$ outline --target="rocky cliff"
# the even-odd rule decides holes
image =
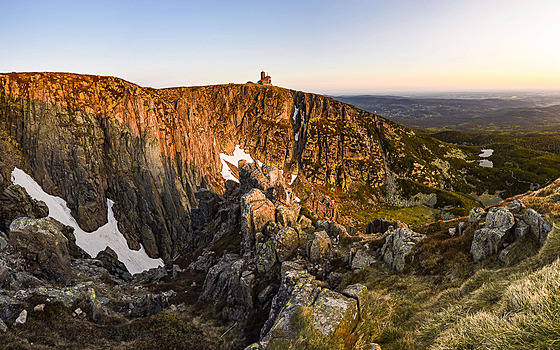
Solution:
[[[162,257],[168,261],[187,242],[190,209],[197,206],[196,191],[200,186],[224,192],[224,180],[221,175],[220,152],[231,154],[237,144],[259,161],[284,169],[285,176],[298,174],[304,189],[334,193],[341,190],[350,196],[358,193],[360,198],[377,204],[393,197],[399,190],[393,178],[404,177],[435,188],[452,188],[462,181],[450,168],[447,156],[455,157],[450,146],[416,135],[413,131],[385,119],[323,96],[256,84],[235,84],[200,87],[161,89],[144,88],[117,78],[59,73],[0,74],[0,130],[21,154],[24,167],[46,191],[64,198],[81,227],[89,232],[106,223],[107,197],[115,201],[114,209],[121,231],[126,237],[131,248],[138,249],[142,243],[151,257]]]

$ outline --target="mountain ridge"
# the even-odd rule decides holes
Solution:
[[[251,84],[235,84],[157,89],[145,88],[118,78],[66,73],[0,73],[1,124],[8,136],[19,144],[27,167],[46,191],[65,198],[78,222],[87,231],[94,230],[106,222],[106,197],[114,198],[117,218],[131,248],[138,249],[141,242],[152,257],[170,259],[184,243],[189,227],[189,210],[197,204],[193,194],[200,186],[223,191],[224,181],[221,177],[220,152],[231,153],[236,145],[240,145],[256,159],[300,177],[302,195],[317,191],[326,193],[342,192],[361,196],[374,203],[384,203],[398,188],[385,187],[388,171],[431,187],[452,189],[465,184],[458,175],[447,171],[453,154],[451,146],[424,136],[379,116],[358,109],[328,97],[270,86]]]

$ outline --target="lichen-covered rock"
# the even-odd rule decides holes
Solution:
[[[310,261],[314,263],[319,263],[326,259],[330,256],[332,248],[332,242],[326,231],[314,232],[312,238],[308,244],[308,253]]]
[[[279,291],[273,299],[268,319],[261,330],[261,338],[266,344],[274,338],[290,338],[294,336],[294,329],[291,321],[293,316],[299,311],[302,306],[309,306],[314,302],[320,290],[318,286],[315,282],[315,277],[305,271],[288,269],[283,275],[281,285]]]
[[[481,219],[486,215],[486,211],[482,208],[478,207],[474,207],[469,211],[468,222],[471,223],[472,223]]]
[[[358,249],[352,258],[351,266],[352,270],[360,270],[373,264],[376,262],[375,258],[368,253],[365,249]]]
[[[312,321],[313,327],[326,337],[335,337],[344,339],[349,336],[357,324],[359,316],[357,300],[327,289],[322,289],[312,307]]]
[[[537,237],[541,245],[543,245],[548,237],[548,233],[552,230],[552,226],[538,213],[532,209],[527,209],[521,218],[530,226],[530,231]]]
[[[506,207],[511,213],[515,214],[519,214],[525,207],[522,202],[518,199],[515,199],[515,200],[508,204],[508,206]]]
[[[45,217],[49,214],[49,210],[45,203],[31,198],[24,188],[18,185],[10,184],[12,185],[7,186],[1,194],[0,192],[0,230],[4,231],[8,229],[11,222],[15,219],[20,217],[41,218]]]
[[[514,229],[514,234],[517,240],[518,239],[524,237],[527,233],[531,232],[531,228],[530,227],[525,221],[521,220],[517,220],[516,225]]]
[[[504,231],[510,230],[515,224],[515,219],[512,213],[507,209],[503,207],[498,208],[493,208],[489,210],[486,217],[485,228],[492,229],[496,229]]]
[[[216,263],[217,257],[215,251],[211,250],[206,250],[196,259],[198,260],[194,261],[190,264],[189,263],[188,269],[193,270],[197,270],[206,272]]]
[[[1,318],[0,321],[0,332],[5,333],[7,330],[8,329],[7,326]]]
[[[290,227],[286,227],[279,230],[275,237],[275,248],[278,261],[282,262],[288,259],[291,255],[297,248],[299,244],[300,238],[298,232],[294,228]]]
[[[342,292],[342,294],[346,296],[357,300],[358,302],[358,309],[359,307],[360,311],[364,304],[367,293],[367,287],[364,285],[359,283],[355,283],[357,284],[350,285],[345,288]]]
[[[54,219],[50,218],[35,219],[31,218],[20,218],[13,221],[10,226],[10,244],[26,261],[31,271],[35,272],[60,281],[64,283],[69,283],[72,276],[70,257],[68,250],[68,241],[62,232],[63,225]]]
[[[382,255],[385,262],[391,269],[398,271],[404,269],[406,256],[410,253],[415,245],[420,241],[425,238],[425,235],[420,234],[406,228],[398,228],[393,231],[389,230],[386,234],[386,240],[382,248]]]
[[[505,240],[507,236],[508,232],[503,230],[492,228],[485,227],[475,231],[471,248],[470,252],[472,255],[474,260],[478,261],[482,259],[487,256],[497,253],[499,249]]]

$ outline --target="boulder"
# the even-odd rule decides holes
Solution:
[[[507,237],[508,232],[503,230],[492,228],[485,227],[475,231],[471,248],[470,252],[472,255],[474,260],[478,261],[482,259],[487,256],[497,253],[499,249],[502,245]]]
[[[294,228],[290,227],[286,227],[279,230],[275,237],[275,243],[274,243],[277,259],[280,262],[286,261],[297,248],[299,244],[300,238],[298,232]]]
[[[95,259],[101,261],[102,265],[108,272],[114,276],[119,278],[124,281],[128,282],[132,280],[132,276],[129,272],[124,264],[120,260],[119,262],[118,256],[114,250],[107,246],[104,250],[99,252]]]
[[[8,329],[7,326],[1,318],[0,321],[0,332],[5,333],[7,330]]]
[[[346,296],[357,300],[358,302],[358,308],[360,308],[364,305],[366,296],[367,296],[367,287],[364,285],[359,283],[355,283],[357,284],[350,285],[345,288],[342,292],[342,294]]]
[[[398,228],[393,231],[389,230],[385,235],[386,241],[382,248],[382,255],[385,262],[391,269],[398,271],[404,269],[406,256],[410,253],[415,245],[420,241],[426,237],[424,235],[417,233],[407,228]]]
[[[486,211],[482,208],[478,207],[474,207],[469,211],[468,222],[468,223],[472,223],[481,219],[486,215]]]
[[[233,303],[237,302],[247,306],[252,305],[252,293],[253,285],[245,283],[252,281],[246,274],[245,279],[242,284],[242,275],[245,270],[245,260],[236,254],[225,254],[219,262],[208,270],[200,298],[204,300],[210,300],[217,301],[221,299]]]
[[[191,247],[195,248],[212,240],[213,232],[205,232],[205,229],[209,222],[213,220],[218,212],[222,198],[216,193],[205,188],[201,188],[195,193],[195,197],[198,201],[198,208],[192,208],[190,216],[191,219],[190,224],[190,232],[195,232],[198,234],[190,234],[188,243]]]
[[[26,218],[20,218],[13,221],[10,226],[10,240],[9,242],[13,249],[25,259],[31,271],[38,273],[65,283],[69,283],[72,276],[70,256],[68,250],[68,241],[62,232],[64,226],[54,219],[49,217],[40,219]]]
[[[0,195],[0,230],[6,231],[13,220],[20,217],[41,218],[48,216],[49,210],[45,203],[31,198],[24,188],[18,185],[11,184],[5,188],[3,192]]]
[[[306,271],[291,269],[287,269],[283,275],[279,291],[273,299],[268,319],[261,330],[261,338],[265,344],[275,338],[290,338],[294,336],[294,332],[293,325],[291,321],[293,316],[299,311],[302,306],[309,306],[314,302],[320,290],[315,281],[315,277],[311,275]]]
[[[506,207],[511,213],[515,214],[519,214],[524,208],[525,207],[522,202],[518,199],[517,199],[508,204],[508,206]]]
[[[507,209],[503,207],[498,208],[494,208],[490,209],[486,217],[485,228],[492,229],[496,229],[504,231],[510,230],[515,224],[515,219],[512,213]]]
[[[514,234],[517,240],[523,237],[528,233],[531,232],[531,229],[529,225],[522,220],[518,220],[514,229]]]
[[[369,266],[375,263],[377,261],[364,249],[360,249],[358,250],[357,250],[352,259],[351,266],[352,270],[361,270],[361,269]]]
[[[206,272],[216,263],[217,259],[216,252],[212,250],[206,250],[199,256],[198,256],[197,260],[192,262],[188,267],[189,270],[197,270]]]
[[[25,324],[27,320],[27,316],[28,314],[26,310],[22,310],[18,317],[15,321],[16,324]]]
[[[276,210],[276,222],[282,226],[293,226],[296,224],[299,214],[301,207],[295,203],[290,206],[277,205]]]
[[[345,338],[349,336],[357,324],[359,316],[357,300],[327,289],[322,289],[312,307],[312,321],[313,327],[325,337],[330,337]]]
[[[530,230],[538,239],[541,245],[543,245],[548,237],[548,233],[552,230],[552,226],[538,213],[532,209],[527,209],[522,217],[523,221],[530,226]]]
[[[332,246],[332,242],[328,234],[324,231],[314,232],[312,238],[308,244],[308,255],[311,262],[316,263],[321,263],[324,259],[328,259],[331,253]]]

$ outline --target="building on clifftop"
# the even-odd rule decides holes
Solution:
[[[272,85],[271,81],[271,77],[268,75],[263,71],[261,73],[261,78],[258,82],[258,84],[265,85]]]

